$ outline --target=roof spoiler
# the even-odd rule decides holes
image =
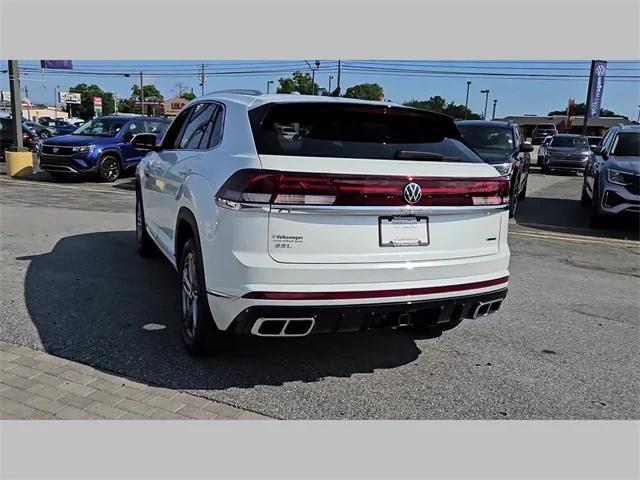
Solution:
[[[207,95],[222,94],[235,94],[253,96],[259,96],[263,94],[260,90],[246,89],[225,89],[227,90],[222,90],[210,92],[207,93]]]

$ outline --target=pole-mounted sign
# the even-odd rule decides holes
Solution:
[[[597,118],[600,116],[601,104],[607,67],[607,62],[602,60],[594,60],[591,62],[591,66],[588,89],[586,109],[583,126],[583,134],[587,134],[587,123],[589,118]]]
[[[97,97],[97,96],[93,98],[94,110],[96,118],[97,117],[102,115],[102,97]]]
[[[72,104],[81,104],[81,94],[79,93],[64,92],[60,91],[59,94],[59,102],[63,103]]]

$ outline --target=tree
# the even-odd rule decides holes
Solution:
[[[578,103],[571,107],[569,115],[572,116],[584,116],[586,109],[586,103]],[[618,117],[627,118],[626,116],[616,113],[610,110],[604,109],[600,109],[600,117]],[[556,115],[567,115],[566,107],[565,109],[552,111],[548,113],[549,116]]]
[[[160,102],[164,100],[163,95],[159,91],[155,85],[150,84],[148,85],[144,85],[144,100],[151,102]],[[134,84],[131,89],[132,93],[130,98],[135,101],[140,102],[140,88],[138,84]]]
[[[180,97],[188,100],[192,100],[196,98],[196,95],[192,92],[184,92],[180,94]]]
[[[363,83],[348,88],[345,93],[345,97],[366,100],[379,100],[384,97],[384,92],[382,87],[376,83]]]
[[[95,116],[94,105],[94,97],[102,97],[102,114],[107,115],[114,112],[114,98],[112,93],[103,91],[100,87],[94,84],[89,85],[82,83],[68,89],[73,93],[80,93],[81,97],[81,105],[71,105],[71,111],[72,115],[87,121]],[[67,113],[69,113],[70,103],[66,108]]]
[[[307,73],[303,73],[299,71],[295,71],[291,78],[281,78],[277,81],[280,83],[276,93],[287,93],[298,92],[301,94],[306,94],[310,95],[313,94],[312,81],[311,75]],[[314,83],[314,85],[317,92],[318,85]]]
[[[469,119],[482,119],[481,115],[474,113],[469,109],[466,109],[464,105],[455,104],[453,101],[447,102],[442,96],[433,96],[426,100],[420,101],[416,100],[412,100],[404,103],[404,105],[445,114],[453,117],[457,119],[461,119],[465,118],[465,109],[467,113],[466,118]]]

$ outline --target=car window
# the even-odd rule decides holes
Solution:
[[[308,157],[363,158],[382,160],[397,159],[419,161],[437,161],[449,157],[453,161],[482,163],[482,159],[463,142],[459,131],[450,117],[419,110],[392,106],[353,104],[295,102],[291,103],[271,103],[252,109],[249,114],[255,146],[259,154]]]
[[[168,128],[165,136],[162,143],[162,147],[165,149],[172,149],[176,148],[177,141],[180,136],[180,134],[184,127],[192,112],[194,107],[191,106],[181,111]]]
[[[640,134],[631,132],[620,132],[616,137],[612,145],[611,154],[617,156],[629,156],[636,157],[640,156]]]
[[[158,138],[162,138],[162,137],[166,131],[168,126],[167,122],[156,121],[150,120],[144,120],[145,128],[145,132],[155,134]]]
[[[609,150],[610,145],[612,140],[615,135],[615,130],[609,130],[604,137],[600,145],[600,147],[604,150]]]
[[[203,138],[202,143],[200,148],[212,148],[218,145],[221,141],[224,121],[224,107],[218,106],[215,113],[213,115],[210,120]]]
[[[514,139],[515,129],[509,127],[486,124],[466,124],[462,123],[457,125],[463,137],[473,148],[481,150],[495,150],[509,152],[514,151],[514,144],[518,142]]]
[[[130,122],[127,126],[124,127],[124,131],[121,137],[126,140],[130,140],[136,135],[140,133],[145,133],[144,125],[143,121],[139,120],[135,120]]]
[[[557,135],[550,140],[550,145],[554,147],[589,147],[586,137],[577,137]]]
[[[176,148],[183,149],[198,149],[212,115],[217,108],[215,104],[209,103],[202,103],[196,105],[190,118],[180,138],[177,143]]]

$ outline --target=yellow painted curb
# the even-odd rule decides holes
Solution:
[[[30,151],[24,152],[19,152],[5,151],[7,176],[16,177],[21,177],[33,174],[33,155]]]

